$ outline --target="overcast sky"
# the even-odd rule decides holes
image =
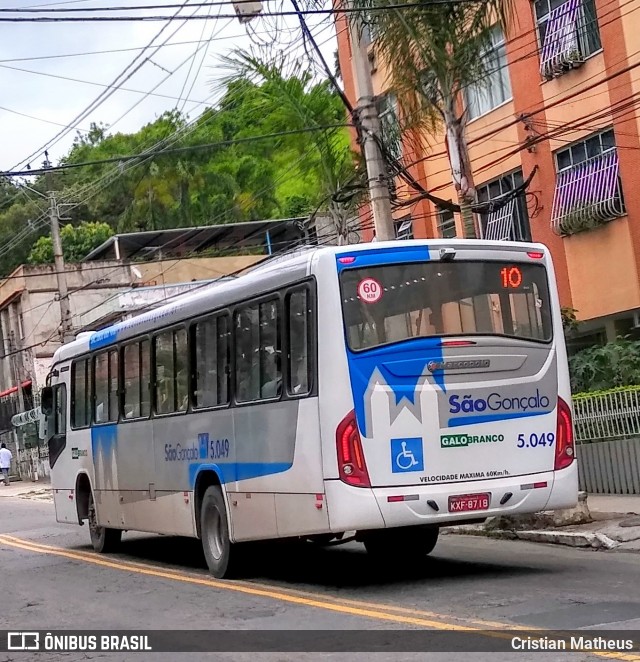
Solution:
[[[53,58],[49,56],[145,47],[167,22],[89,23],[0,23],[0,171],[24,165],[23,161],[75,119],[105,88],[88,83],[110,84],[136,57],[141,51],[116,52],[73,57]],[[175,32],[168,43],[195,42],[186,44],[164,46],[122,86],[134,91],[119,90],[77,125],[85,131],[92,122],[108,124],[113,132],[133,132],[165,111],[178,107],[194,118],[205,106],[197,102],[211,103],[215,100],[214,87],[222,75],[216,55],[223,54],[235,47],[252,46],[245,27],[236,19],[195,20],[185,23],[176,18],[154,43],[153,50]],[[51,4],[51,0],[0,0],[0,8],[48,6],[55,7],[85,7],[178,4],[177,0],[79,0]],[[272,25],[273,19],[256,18],[250,25],[256,35],[253,39],[266,39],[277,33],[285,45],[301,35],[296,17],[278,18],[279,26]],[[336,44],[332,18],[326,15],[307,18],[329,64],[333,67]],[[69,150],[75,136],[75,129],[49,149],[49,156],[54,165]],[[178,16],[234,13],[231,6],[190,9],[188,5]],[[182,100],[143,95],[160,84],[154,93],[182,98]],[[44,158],[41,153],[29,160],[32,168],[40,167]],[[144,11],[148,15],[175,14],[175,9]],[[207,48],[200,48],[193,57],[201,39],[208,40],[213,37]],[[38,72],[45,75],[14,70],[9,67]],[[290,11],[292,7],[284,0],[283,9]],[[18,112],[38,119],[20,116]],[[303,54],[298,41],[298,54]],[[74,82],[70,78],[87,82]]]

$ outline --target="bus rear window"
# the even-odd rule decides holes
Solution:
[[[552,338],[551,308],[546,270],[543,265],[492,261],[459,261],[455,262],[432,262],[387,265],[345,270],[340,275],[342,306],[349,348],[356,351],[418,337],[493,335],[549,343]]]

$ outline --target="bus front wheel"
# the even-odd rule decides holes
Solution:
[[[210,573],[217,578],[230,578],[236,575],[240,552],[239,546],[231,542],[230,538],[229,527],[224,498],[221,488],[217,486],[210,486],[205,491],[200,510],[200,527],[203,550]]]
[[[97,516],[93,494],[91,491],[89,494],[88,515],[88,520],[91,542],[95,551],[99,553],[108,553],[116,550],[119,546],[121,541],[122,531],[118,529],[115,529],[99,526],[97,522]]]
[[[414,558],[424,557],[431,553],[436,546],[439,536],[439,526],[413,526],[407,527],[384,529],[370,532],[363,537],[363,542],[366,550],[371,556],[385,558],[400,553],[405,557],[410,556]]]

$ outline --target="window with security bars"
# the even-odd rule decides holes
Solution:
[[[535,0],[534,6],[541,52],[540,61],[540,70],[543,77],[549,79],[556,77],[582,64],[587,57],[600,50],[602,47],[595,4],[595,0]]]
[[[622,216],[626,213],[620,176],[618,156],[613,129],[607,129],[558,151],[555,156],[557,172],[555,192],[551,216],[552,227],[558,234],[566,235],[593,228],[613,219]]]
[[[413,229],[413,225],[412,221],[411,216],[406,216],[402,218],[394,221],[394,225],[395,235],[397,239],[414,239]]]
[[[477,192],[478,203],[497,202],[495,209],[479,216],[483,239],[492,240],[531,241],[531,232],[525,196],[521,194],[510,200],[508,195],[524,183],[522,170],[517,170],[478,187]]]

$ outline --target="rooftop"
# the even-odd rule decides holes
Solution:
[[[114,235],[86,256],[83,261],[108,260],[125,260],[193,255],[208,250],[227,251],[231,250],[241,252],[248,249],[264,249],[265,254],[270,254],[285,250],[308,238],[307,217],[294,218],[275,220],[253,221],[238,223],[140,232]]]

